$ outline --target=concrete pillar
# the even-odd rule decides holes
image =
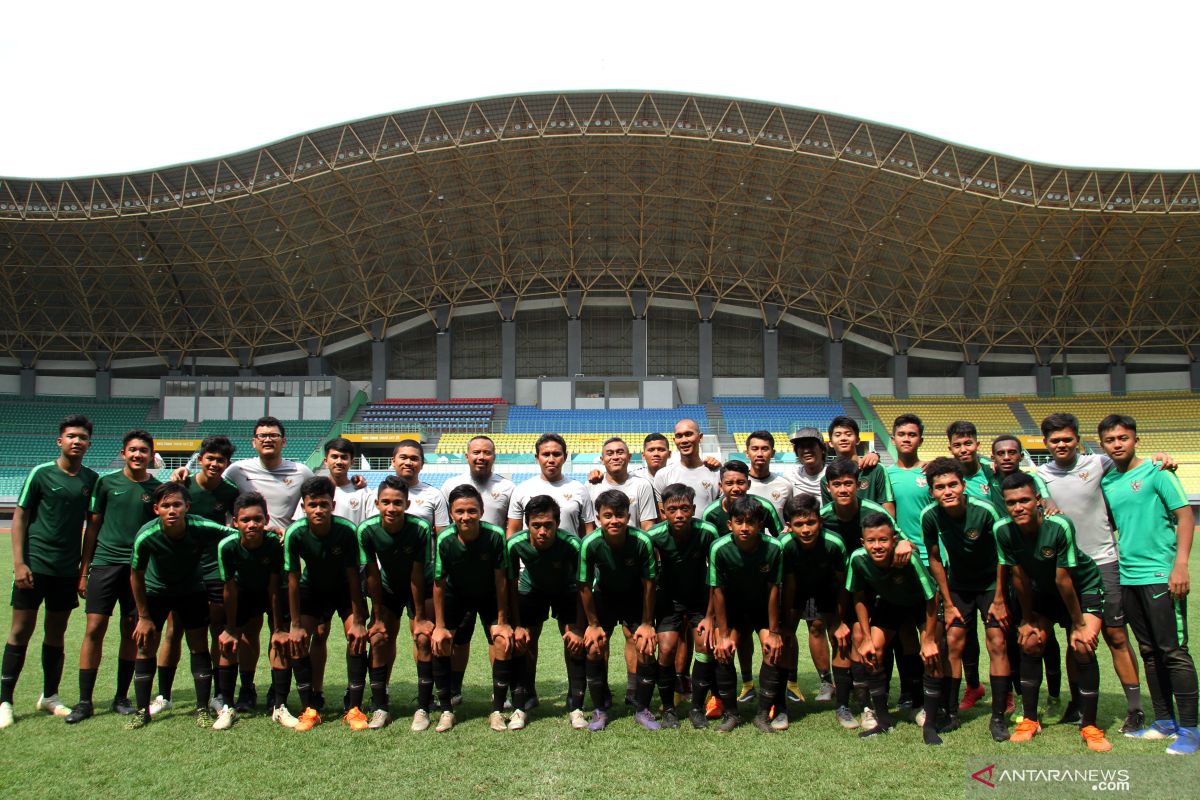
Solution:
[[[1036,347],[1035,352],[1036,365],[1034,371],[1036,392],[1039,397],[1053,397],[1053,387],[1052,368],[1050,362],[1053,353],[1050,347]]]
[[[713,357],[713,329],[712,318],[715,308],[715,298],[709,295],[699,295],[696,300],[699,315],[698,328],[698,399],[701,404],[711,402],[714,394]]]
[[[1200,392],[1200,345],[1191,345],[1187,348],[1191,359],[1189,366],[1190,382],[1190,388],[1192,392]]]
[[[377,402],[384,400],[387,396],[387,377],[389,369],[389,350],[387,341],[383,339],[386,323],[381,319],[370,324],[370,331],[372,338],[371,347],[372,361],[370,399]]]
[[[631,375],[638,377],[646,377],[648,372],[648,324],[647,320],[648,292],[644,289],[635,289],[630,292],[630,298],[633,315],[631,342]]]
[[[764,303],[763,308],[764,319],[763,342],[763,396],[768,399],[779,399],[779,338],[778,327],[785,309],[777,303]]]
[[[844,370],[843,363],[843,337],[845,329],[844,321],[829,317],[828,322],[830,337],[825,349],[830,399],[841,400],[843,396]]]
[[[324,377],[330,374],[328,360],[321,355],[321,343],[320,339],[314,337],[306,341],[305,348],[307,353],[306,366],[306,375],[309,377]]]
[[[564,292],[564,301],[568,319],[567,324],[567,374],[572,377],[582,372],[582,342],[581,319],[583,296],[581,291],[577,289],[571,289]]]
[[[1115,396],[1124,396],[1127,392],[1127,372],[1125,362],[1128,350],[1122,347],[1113,347],[1111,353],[1111,361],[1108,367],[1108,371],[1110,382],[1110,393]]]
[[[437,329],[436,340],[436,398],[440,401],[447,401],[451,399],[451,354],[452,334],[450,326],[451,310],[449,305],[434,308],[434,323]]]
[[[966,359],[960,371],[963,381],[965,398],[978,399],[980,395],[980,371],[979,360],[981,349],[978,345],[966,345]]]
[[[907,352],[896,351],[889,361],[889,372],[893,382],[893,396],[897,399],[905,399],[909,398],[908,373],[908,363],[909,357]]]
[[[512,404],[516,402],[516,387],[517,341],[515,319],[516,297],[502,297],[499,304],[502,321],[501,326],[501,397],[507,403]]]

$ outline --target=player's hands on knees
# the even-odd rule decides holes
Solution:
[[[1071,646],[1075,653],[1082,658],[1087,658],[1094,654],[1098,641],[1098,637],[1096,633],[1090,630],[1086,624],[1082,624],[1073,627],[1069,637]]]
[[[763,658],[764,662],[770,665],[775,665],[778,661],[782,653],[783,641],[779,634],[768,632],[762,641]]]
[[[346,636],[351,653],[357,655],[365,652],[368,639],[367,628],[361,623],[356,621],[347,627],[346,632]]]
[[[290,637],[286,632],[278,631],[271,634],[269,646],[280,658],[285,659],[289,658],[291,649],[290,644]]]
[[[14,566],[14,582],[17,588],[25,590],[32,589],[34,584],[33,579],[33,574],[27,564],[22,563]]]
[[[1168,582],[1168,589],[1173,599],[1180,600],[1186,597],[1190,590],[1190,579],[1188,569],[1186,564],[1176,564],[1171,571]]]
[[[994,600],[990,606],[988,612],[989,618],[995,622],[999,626],[1001,630],[1007,633],[1010,625],[1010,619],[1007,604],[1002,600]]]
[[[586,629],[583,637],[585,646],[589,653],[601,652],[607,643],[607,636],[603,628],[598,625],[589,625]]]
[[[514,652],[519,653],[523,653],[527,652],[530,641],[530,636],[528,628],[521,626],[515,626],[512,630]]]
[[[563,632],[562,638],[567,653],[573,657],[583,657],[586,652],[584,637],[579,632],[569,627]]]
[[[309,635],[307,630],[298,623],[293,623],[290,629],[288,636],[290,656],[293,658],[302,658],[308,653],[309,645]]]
[[[427,619],[423,619],[418,622],[412,622],[411,629],[414,640],[421,636],[431,637],[435,628],[434,622]]]
[[[497,655],[502,655],[507,656],[511,651],[513,640],[513,630],[509,625],[497,623],[491,626],[489,630]]]
[[[723,663],[729,663],[732,659],[736,651],[736,639],[732,636],[722,636],[718,631],[714,636],[712,651],[717,660]]]
[[[443,627],[435,626],[430,636],[431,648],[434,656],[445,657],[450,655],[452,647],[453,637],[449,630]]]
[[[943,619],[945,627],[948,628],[955,622],[965,625],[965,620],[961,612],[952,604],[948,603],[944,605]]]
[[[232,658],[236,653],[240,637],[231,632],[229,629],[223,629],[218,637],[218,647],[221,654],[228,658]]]
[[[860,657],[867,666],[872,669],[876,668],[878,660],[878,654],[870,635],[864,636],[858,647],[858,652]]]
[[[922,659],[927,666],[935,669],[939,663],[940,649],[937,640],[930,636],[923,635],[921,642],[921,655]]]
[[[700,620],[695,629],[695,642],[697,647],[702,646],[706,649],[712,649],[712,636],[714,627],[712,618],[707,616]]]
[[[909,562],[913,551],[912,543],[904,539],[900,539],[897,544],[894,551],[893,562],[896,566],[903,567]]]
[[[367,637],[372,647],[381,646],[388,641],[389,636],[386,624],[381,619],[375,619],[367,630]]]
[[[653,625],[642,624],[634,631],[636,649],[642,656],[649,657],[653,657],[657,644],[657,635]]]
[[[142,652],[152,651],[157,630],[152,620],[148,617],[139,617],[132,633],[132,640],[137,648]]]
[[[843,650],[848,650],[851,645],[852,638],[850,628],[845,622],[841,622],[833,632],[833,638],[839,648]]]

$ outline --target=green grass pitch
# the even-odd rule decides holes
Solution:
[[[395,724],[381,731],[351,732],[333,712],[314,730],[303,735],[272,725],[264,714],[242,718],[226,733],[195,728],[189,710],[194,696],[185,656],[175,683],[176,708],[142,731],[125,732],[124,719],[107,710],[115,676],[115,626],[110,631],[96,692],[98,715],[75,727],[33,711],[40,688],[40,631],[34,636],[15,699],[17,724],[0,733],[0,787],[21,798],[136,797],[154,799],[231,796],[236,798],[325,797],[489,796],[530,798],[583,796],[682,798],[767,797],[844,798],[865,793],[893,798],[925,798],[961,792],[967,783],[967,759],[1028,755],[1080,756],[1096,763],[1136,755],[1168,761],[1161,744],[1124,740],[1118,732],[1125,704],[1106,652],[1102,653],[1100,719],[1115,747],[1110,754],[1089,754],[1074,727],[1051,725],[1029,745],[995,744],[989,738],[987,698],[964,716],[965,725],[938,748],[923,747],[918,727],[904,720],[891,735],[864,741],[837,726],[830,706],[811,702],[791,709],[791,730],[767,736],[747,725],[726,736],[710,730],[644,731],[634,723],[630,710],[618,704],[615,722],[604,732],[573,731],[565,720],[565,672],[552,635],[544,637],[538,687],[542,702],[525,731],[498,734],[487,729],[490,678],[482,633],[476,635],[457,728],[447,734],[412,734],[408,727],[415,700],[415,670],[409,658],[400,658],[391,688]],[[77,699],[76,664],[84,616],[81,608],[72,615],[61,695],[69,705]],[[341,632],[332,633],[325,692],[331,706],[340,707],[345,671]],[[620,698],[625,681],[618,647],[609,667],[615,694]],[[12,574],[8,536],[0,535],[0,571]],[[810,663],[802,663],[801,686],[814,694],[817,680]],[[270,673],[264,661],[258,671],[259,696],[264,698]],[[0,620],[7,631],[10,611],[5,601]],[[1200,580],[1199,558],[1192,556],[1192,575]],[[1194,617],[1189,626],[1193,637],[1199,632]],[[294,688],[289,705],[298,713]]]

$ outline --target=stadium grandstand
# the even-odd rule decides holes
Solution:
[[[926,421],[926,452],[939,452],[948,422],[972,419],[986,444],[999,433],[1021,434],[1033,453],[1043,416],[1063,409],[1080,416],[1085,446],[1095,449],[1095,421],[1114,410],[1135,416],[1145,446],[1177,455],[1192,499],[1200,497],[1200,278],[1200,190],[1195,173],[1080,169],[1032,163],[849,117],[757,102],[672,93],[578,92],[497,97],[400,112],[297,135],[251,151],[139,173],[49,180],[0,178],[0,505],[10,507],[29,468],[54,456],[53,425],[68,412],[86,413],[97,425],[88,465],[116,470],[122,434],[143,427],[158,437],[164,468],[189,462],[203,436],[225,432],[248,455],[254,418],[272,413],[288,425],[285,456],[316,466],[325,440],[343,434],[362,446],[360,466],[372,483],[383,479],[394,443],[416,437],[429,455],[423,478],[436,485],[462,469],[466,442],[478,432],[496,440],[501,470],[516,480],[536,474],[532,444],[544,430],[566,434],[576,478],[594,468],[604,438],[620,434],[637,454],[646,435],[695,418],[707,454],[730,458],[753,429],[774,432],[780,461],[791,460],[790,432],[848,413],[886,462],[891,420],[915,412]]]

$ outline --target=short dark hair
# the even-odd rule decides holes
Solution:
[[[164,498],[173,495],[180,495],[185,503],[190,504],[191,500],[190,493],[185,484],[181,482],[170,481],[161,484],[155,488],[152,494],[152,503],[156,505],[161,502]]]
[[[670,449],[670,442],[664,434],[655,432],[657,433],[651,433],[646,436],[643,441],[643,450],[650,443],[654,441],[661,441],[666,445],[668,450]]]
[[[468,450],[473,442],[477,440],[484,440],[488,442],[492,445],[493,450],[495,450],[495,442],[491,437],[485,434],[476,434],[469,439],[467,443]]]
[[[1107,431],[1117,427],[1124,427],[1136,433],[1136,422],[1130,415],[1110,414],[1102,419],[1099,423],[1097,429],[1098,435],[1101,436]]]
[[[1023,445],[1018,436],[1011,434],[1000,434],[992,441],[991,448],[994,453],[995,450],[998,443],[1006,441],[1011,441],[1015,442],[1019,451],[1023,451],[1024,449]]]
[[[602,443],[601,451],[609,445],[615,443],[620,443],[625,446],[627,452],[629,449],[628,445],[623,438],[616,436],[611,436]]]
[[[892,424],[891,431],[894,434],[897,428],[904,425],[915,424],[918,428],[919,434],[923,436],[924,429],[924,425],[920,417],[914,414],[906,413],[896,417]]]
[[[664,508],[669,501],[673,500],[684,499],[691,504],[695,504],[695,491],[693,487],[683,483],[676,482],[668,485],[662,490],[660,498]]]
[[[765,526],[767,519],[766,509],[757,497],[747,495],[735,499],[730,505],[728,511],[729,519],[753,522],[760,526]]]
[[[561,508],[555,499],[548,495],[538,495],[531,498],[525,503],[524,510],[524,517],[527,524],[532,517],[549,513],[552,515],[556,525],[560,523],[561,519]]]
[[[347,439],[339,436],[326,442],[323,451],[326,455],[332,450],[347,454],[352,457],[355,455],[355,445]]]
[[[139,429],[129,431],[125,434],[122,440],[122,451],[127,446],[130,441],[139,440],[144,442],[149,445],[152,452],[155,446],[153,436],[147,431]]]
[[[833,418],[830,422],[827,429],[827,433],[831,438],[835,428],[842,427],[852,429],[856,437],[860,437],[860,428],[857,422],[853,418],[844,415],[840,415]]]
[[[381,482],[377,488],[376,495],[384,489],[388,489],[400,492],[408,499],[409,493],[409,487],[407,483],[397,475],[393,474],[388,474]]]
[[[729,472],[736,472],[749,477],[749,466],[743,461],[736,459],[731,459],[723,464],[720,470],[719,479],[723,481],[725,475]]]
[[[535,455],[539,453],[542,446],[548,443],[554,443],[559,445],[563,449],[564,455],[569,451],[565,440],[560,434],[554,433],[544,433],[535,441]]]
[[[257,506],[261,508],[265,516],[270,517],[268,506],[265,499],[260,493],[253,491],[241,492],[236,498],[231,509],[232,516],[236,519],[238,513],[243,509]]]
[[[795,494],[785,502],[782,511],[783,521],[788,522],[798,516],[815,516],[820,520],[820,502],[816,496],[807,493]]]
[[[447,507],[452,506],[457,501],[464,498],[475,501],[481,510],[483,509],[483,501],[480,492],[471,483],[462,483],[452,489],[447,498]]]
[[[232,456],[236,449],[228,437],[224,435],[217,434],[206,437],[201,443],[198,454],[202,456],[208,453],[214,453],[222,456],[227,460],[232,460]]]
[[[965,483],[965,474],[959,461],[954,458],[944,456],[933,459],[923,469],[928,486],[932,487],[934,481],[937,477],[948,474],[952,474],[958,477],[960,481]]]
[[[82,428],[86,430],[90,436],[93,431],[93,424],[87,417],[81,414],[73,414],[65,416],[61,419],[58,427],[58,431],[60,435],[68,428]]]
[[[770,445],[771,449],[775,449],[775,439],[772,433],[766,430],[760,430],[756,430],[748,434],[746,440],[746,446],[748,449],[750,441],[756,439],[765,441]]]
[[[1079,432],[1079,423],[1078,419],[1075,415],[1063,412],[1051,414],[1044,418],[1040,426],[1043,437],[1048,437],[1052,432],[1066,429],[1072,431],[1078,438]]]
[[[301,486],[300,492],[302,500],[311,497],[328,497],[332,499],[335,495],[335,486],[330,478],[323,476],[316,476],[306,479]]]
[[[853,459],[847,458],[837,458],[826,467],[824,476],[827,483],[842,477],[856,477],[859,472],[859,466]]]
[[[278,429],[281,436],[286,437],[285,429],[283,424],[277,417],[267,415],[259,418],[255,423],[253,432],[257,432],[257,429],[261,427],[273,427]]]
[[[1023,488],[1027,486],[1033,488],[1035,496],[1040,496],[1040,492],[1037,486],[1036,480],[1026,472],[1019,470],[1005,477],[1001,484],[1001,492]]]
[[[394,446],[392,454],[393,458],[402,449],[406,449],[410,448],[415,449],[420,453],[423,464],[425,460],[425,454],[422,446],[420,442],[414,439],[403,439]]]
[[[970,421],[959,420],[951,423],[946,430],[947,438],[952,440],[957,437],[968,437],[978,440],[978,435],[976,426]]]
[[[893,519],[887,513],[881,512],[872,512],[862,519],[861,529],[865,531],[866,529],[887,526],[895,535],[896,529],[896,525]]]
[[[623,492],[614,489],[610,489],[603,492],[597,496],[594,502],[594,506],[597,512],[602,508],[607,508],[619,515],[628,513],[630,506],[629,499]]]

